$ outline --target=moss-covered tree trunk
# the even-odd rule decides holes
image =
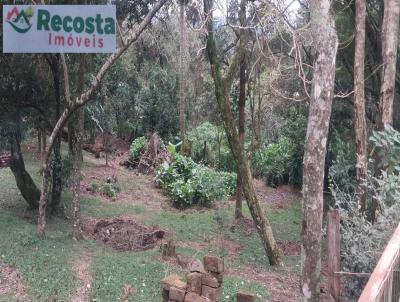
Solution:
[[[397,59],[400,9],[400,0],[384,0],[383,3],[384,8],[381,35],[381,55],[382,59],[381,80],[379,107],[379,113],[377,125],[377,129],[381,131],[385,129],[385,125],[393,126],[393,108],[394,98],[396,90],[395,90]],[[382,170],[386,170],[387,166],[382,156],[379,152],[375,152],[375,177],[378,178],[382,175]],[[379,207],[379,200],[373,197],[371,212],[370,214],[372,223],[376,221],[376,213]]]
[[[309,111],[307,131],[305,146],[303,173],[303,216],[301,236],[301,265],[302,271],[300,287],[300,301],[319,302],[320,294],[321,246],[323,210],[323,194],[325,170],[325,160],[334,89],[336,58],[338,43],[335,27],[335,23],[330,0],[310,0],[310,12],[311,18],[310,25],[311,35],[313,42],[313,75],[311,97],[309,101]]]
[[[246,56],[244,51],[242,59],[240,63],[239,78],[239,90],[238,109],[239,113],[238,126],[238,134],[242,149],[244,150],[245,134],[245,117],[246,95]],[[247,39],[245,34],[246,18],[246,2],[242,0],[240,7],[239,17],[241,26],[239,35],[240,39],[241,47],[245,48]],[[239,175],[237,179],[236,194],[235,217],[237,220],[243,216],[242,211],[242,201],[243,191]]]
[[[238,173],[243,188],[243,192],[258,232],[262,240],[263,245],[271,265],[283,265],[282,254],[276,243],[271,226],[259,203],[254,187],[250,167],[244,150],[240,142],[238,133],[236,128],[236,124],[230,104],[230,92],[234,75],[237,73],[239,65],[242,60],[244,49],[243,47],[239,47],[231,63],[227,75],[223,77],[217,53],[216,45],[213,34],[213,21],[212,14],[213,0],[204,0],[204,11],[207,16],[207,20],[208,35],[206,48],[211,67],[211,71],[215,86],[215,93],[228,141],[237,166]]]
[[[364,214],[366,209],[367,191],[365,183],[367,175],[367,166],[368,162],[367,149],[367,129],[365,109],[365,88],[364,81],[365,40],[366,5],[365,0],[355,0],[356,20],[355,50],[354,67],[354,88],[355,92],[354,109],[354,122],[356,151],[356,161],[357,159],[356,170],[357,192],[358,197],[360,214]]]
[[[11,153],[11,157],[10,168],[15,178],[17,186],[21,194],[28,204],[30,209],[34,209],[38,208],[40,196],[40,191],[35,184],[30,175],[26,170],[23,157],[21,150],[20,141],[21,136],[20,133],[19,124],[16,130],[12,134],[10,138]]]
[[[61,201],[62,187],[62,168],[61,145],[61,133],[56,138],[54,142],[53,156],[52,169],[52,188],[51,209],[53,213],[58,212]],[[49,63],[53,78],[53,86],[55,97],[55,120],[59,119],[61,112],[61,94],[60,79],[59,56],[53,56],[49,59]]]

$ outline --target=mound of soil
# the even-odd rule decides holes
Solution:
[[[166,232],[157,228],[152,228],[138,223],[130,218],[117,217],[117,218],[90,220],[85,223],[83,228],[85,232],[94,238],[94,239],[102,241],[104,244],[112,246],[114,249],[122,251],[139,251],[154,248],[160,240],[164,238]]]

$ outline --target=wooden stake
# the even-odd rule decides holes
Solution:
[[[340,215],[339,210],[329,210],[327,215],[328,219],[327,229],[328,235],[328,286],[329,292],[332,297],[336,302],[340,301],[340,275],[335,273],[340,271],[341,267],[340,266]]]

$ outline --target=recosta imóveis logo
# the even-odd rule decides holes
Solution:
[[[32,26],[32,24],[30,21],[34,14],[33,8],[32,7],[28,7],[27,9],[19,11],[17,7],[13,7],[7,14],[6,21],[11,25],[13,29],[19,33],[25,33],[29,31]]]

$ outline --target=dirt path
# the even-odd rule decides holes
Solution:
[[[84,249],[81,253],[79,259],[74,263],[73,268],[77,278],[78,284],[77,288],[74,294],[71,299],[71,302],[81,302],[90,301],[91,276],[91,254],[88,250]]]

